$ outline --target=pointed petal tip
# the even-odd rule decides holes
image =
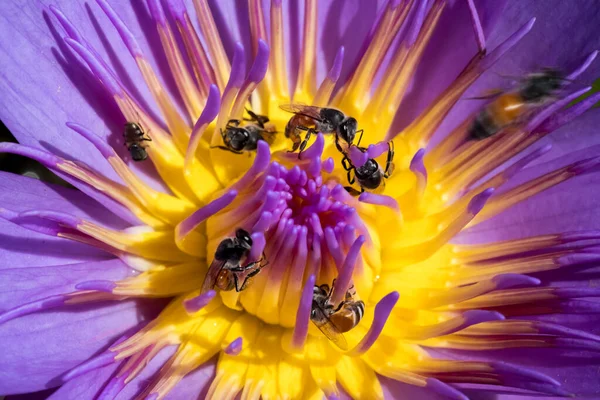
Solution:
[[[0,314],[0,325],[14,319],[41,311],[62,306],[68,298],[64,295],[55,295],[49,297],[31,302],[8,310]]]
[[[45,219],[69,226],[70,227],[76,227],[83,222],[81,219],[72,215],[60,212],[41,210],[32,210],[19,213],[19,217],[25,218],[30,217],[35,217]]]
[[[164,26],[166,23],[166,17],[163,9],[161,3],[160,5],[160,0],[147,0],[148,7],[151,15],[154,20],[159,24]]]
[[[166,0],[166,4],[170,14],[174,19],[181,21],[184,19],[184,15],[188,12],[187,11],[184,4],[182,0]]]
[[[345,47],[341,46],[338,50],[335,57],[333,64],[327,76],[328,79],[336,83],[341,73],[345,52]]]
[[[256,83],[262,81],[266,73],[269,61],[269,47],[263,39],[259,39],[258,44],[258,48],[256,57],[248,75],[248,80]]]
[[[83,126],[76,123],[70,122],[66,122],[65,125],[70,129],[84,137],[87,140],[96,147],[97,150],[101,153],[104,158],[108,159],[108,158],[116,155],[114,149],[100,137],[88,129]]]
[[[469,310],[462,313],[464,319],[468,322],[469,326],[484,322],[505,320],[505,316],[497,311],[481,310]]]
[[[243,339],[242,337],[238,337],[230,343],[227,346],[224,350],[224,353],[229,355],[233,355],[233,356],[237,355],[241,352],[243,345]]]
[[[184,307],[188,314],[193,314],[208,305],[216,295],[216,291],[210,289],[209,291],[200,295],[184,301]]]
[[[427,172],[424,163],[425,148],[420,148],[414,155],[410,163],[409,169],[414,173],[418,173],[422,175],[427,175]]]
[[[483,208],[487,202],[494,192],[495,188],[488,188],[483,191],[472,198],[468,206],[468,212],[473,215],[478,214]]]
[[[517,286],[537,286],[542,282],[538,279],[530,276],[519,274],[508,273],[499,275],[492,278],[492,282],[496,283],[496,289],[499,290],[511,288]]]
[[[221,100],[220,91],[217,85],[211,84],[209,88],[208,99],[207,97],[206,103],[203,110],[194,127],[195,132],[201,126],[209,123],[215,119],[219,113],[220,109],[220,104]]]

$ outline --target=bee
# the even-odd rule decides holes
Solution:
[[[345,186],[345,189],[354,196],[358,196],[366,190],[372,191],[384,187],[384,180],[390,177],[394,170],[394,165],[393,161],[394,155],[394,144],[389,140],[387,158],[384,170],[375,159],[369,158],[365,164],[359,167],[355,167],[345,152],[342,161],[342,166],[347,172],[347,177],[349,185],[353,185],[357,181],[360,187],[360,192],[351,186]],[[366,148],[356,146],[362,152],[366,152]]]
[[[556,92],[561,88],[566,79],[560,71],[548,67],[538,72],[530,74],[521,80],[520,87],[516,91],[496,93],[490,96],[480,97],[476,99],[494,98],[494,100],[489,104],[476,116],[469,129],[468,136],[470,140],[481,140],[492,136],[507,127],[520,122],[528,113],[551,99]]]
[[[243,229],[240,228],[236,230],[235,237],[226,238],[222,240],[217,248],[212,262],[202,285],[201,294],[205,293],[215,287],[215,286],[224,291],[230,291],[234,289],[239,292],[245,289],[251,281],[268,263],[264,254],[260,260],[252,262],[242,266],[242,262],[246,260],[252,247],[252,239],[249,233]]]
[[[225,146],[216,146],[214,147],[232,152],[236,154],[241,154],[246,151],[253,151],[257,149],[258,141],[263,140],[270,144],[272,144],[276,132],[273,125],[269,123],[269,117],[253,113],[251,110],[246,109],[251,118],[248,119],[244,118],[244,121],[248,121],[255,122],[255,124],[248,124],[241,126],[241,121],[236,119],[229,120],[224,131],[221,129],[221,135]]]
[[[327,284],[313,287],[313,298],[310,319],[324,335],[342,350],[347,350],[348,346],[343,333],[347,332],[356,326],[360,321],[364,314],[365,305],[363,301],[359,300],[355,300],[356,292],[353,286],[346,292],[345,299],[336,307],[330,303],[330,299],[332,291]],[[332,289],[335,282],[332,283]]]
[[[146,159],[148,155],[142,142],[145,141],[151,141],[150,137],[146,137],[144,131],[139,124],[133,122],[129,122],[125,125],[124,136],[125,140],[125,144],[131,156],[134,161],[142,161]]]
[[[352,144],[357,134],[362,136],[363,130],[357,130],[357,119],[347,116],[339,110],[332,108],[324,108],[299,104],[279,105],[282,110],[295,114],[288,122],[285,129],[285,136],[293,141],[292,153],[299,148],[299,157],[304,150],[312,134],[318,132],[335,135],[335,144],[339,152],[344,152],[343,144],[346,148]],[[300,131],[304,131],[307,133],[302,141]]]

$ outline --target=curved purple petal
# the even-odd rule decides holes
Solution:
[[[73,264],[36,267],[30,266],[22,268],[5,265],[0,265],[0,279],[3,283],[0,287],[0,312],[31,302],[54,295],[73,292],[77,283],[94,279],[117,280],[125,278],[131,274],[131,269],[118,259],[111,259],[102,261]]]
[[[600,218],[600,210],[596,199],[600,190],[600,176],[596,173],[580,176],[561,183],[526,200],[517,204],[498,215],[460,233],[453,241],[460,243],[490,242],[544,234],[592,229],[597,229]],[[592,154],[600,155],[600,144],[523,170],[515,175],[501,190],[504,191],[519,184],[576,161],[581,160]]]
[[[162,306],[162,301],[127,301],[77,305],[67,306],[15,319],[0,325],[0,339],[3,344],[3,350],[0,354],[0,393],[13,394],[32,392],[61,385],[61,375],[103,349],[130,328],[142,321],[155,316]]]
[[[64,211],[102,224],[117,229],[127,226],[124,222],[93,200],[78,191],[13,174],[0,172],[0,209],[18,212],[43,208],[58,211]],[[105,253],[92,247],[65,239],[46,236],[26,229],[4,219],[0,219],[0,270],[9,268],[14,269],[25,267],[70,264],[91,261],[107,260],[112,257]]]
[[[130,225],[125,222],[91,198],[79,191],[48,183],[32,178],[0,171],[0,207],[17,212],[43,209],[64,212],[96,222],[108,227],[116,229],[126,228]]]
[[[93,261],[106,260],[113,257],[102,251],[84,244],[61,238],[52,237],[26,229],[11,222],[0,219],[0,265],[4,268],[22,268],[34,266],[45,266],[78,263],[86,261]]]

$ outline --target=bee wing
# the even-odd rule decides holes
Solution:
[[[321,107],[311,106],[303,104],[297,103],[287,104],[280,105],[280,108],[285,111],[296,114],[299,114],[316,120],[321,121],[320,112],[322,108]]]
[[[316,317],[313,319],[311,319],[320,331],[331,341],[337,346],[344,351],[348,349],[348,345],[346,340],[344,336],[334,324],[329,319],[321,308],[317,306],[313,303],[313,308],[316,313]]]
[[[220,260],[214,259],[210,265],[201,288],[201,294],[203,294],[214,288],[218,277],[220,272],[227,262]]]
[[[274,142],[276,138],[276,134],[279,133],[275,131],[275,132],[265,130],[261,132],[261,135],[262,139],[270,145],[272,145]]]

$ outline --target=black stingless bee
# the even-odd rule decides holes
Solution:
[[[389,140],[387,157],[385,169],[382,169],[375,159],[369,158],[365,164],[359,167],[355,167],[345,152],[342,161],[342,166],[347,172],[348,184],[353,185],[356,181],[360,187],[360,192],[351,186],[346,186],[345,189],[354,196],[357,196],[366,190],[373,191],[378,189],[384,186],[384,180],[390,177],[394,169],[393,157],[394,159],[394,144]],[[367,149],[363,147],[356,147],[364,153]]]
[[[251,281],[268,263],[264,254],[260,260],[241,265],[246,261],[252,247],[253,241],[248,232],[240,228],[236,230],[235,237],[226,238],[220,242],[206,276],[202,285],[201,294],[205,293],[214,288],[215,286],[224,291],[230,291],[234,289],[239,292],[245,289]]]
[[[241,154],[247,151],[252,151],[256,150],[260,140],[266,141],[269,145],[273,143],[276,132],[273,125],[269,123],[269,118],[265,116],[257,114],[247,109],[247,111],[251,118],[243,120],[254,122],[242,126],[240,120],[234,119],[229,120],[224,130],[221,130],[221,135],[223,140],[224,146],[216,146],[214,147],[232,152],[236,154]]]
[[[143,144],[144,141],[151,141],[150,138],[145,136],[145,132],[139,124],[133,122],[129,122],[125,125],[124,136],[125,140],[125,144],[130,153],[131,156],[134,161],[142,161],[146,159],[148,155],[145,148]]]

